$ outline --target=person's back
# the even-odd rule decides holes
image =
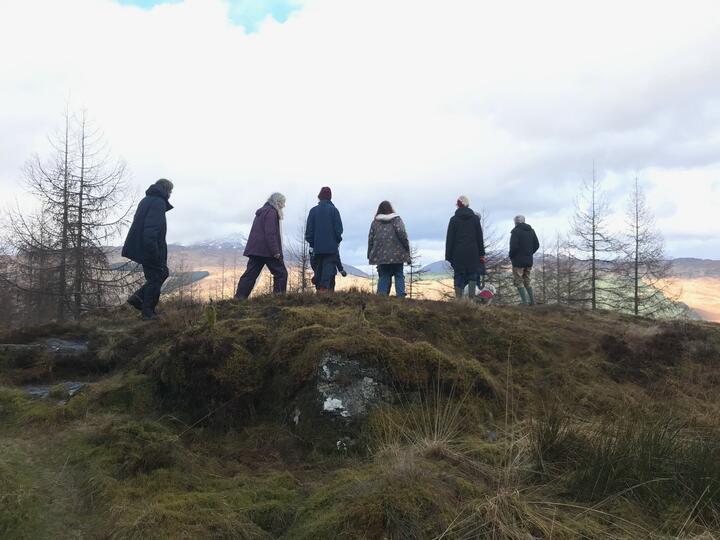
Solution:
[[[402,218],[396,213],[389,201],[382,201],[372,222],[368,236],[368,248],[367,253],[369,264],[377,265],[378,275],[378,294],[389,295],[393,278],[395,281],[396,296],[405,297],[404,263],[410,263],[410,249],[408,237]]]
[[[142,265],[145,261],[167,264],[167,246],[166,239],[167,229],[166,212],[173,208],[168,201],[168,196],[159,185],[153,184],[145,191],[145,196],[138,204],[132,223],[125,240],[121,255]]]
[[[514,285],[517,287],[522,303],[532,305],[535,303],[531,277],[531,272],[533,265],[533,257],[539,248],[539,242],[536,234],[532,227],[525,222],[525,216],[519,215],[514,218],[515,226],[511,232],[509,256],[513,267]]]
[[[309,212],[306,230],[306,239],[316,255],[333,254],[338,254],[338,246],[342,240],[342,233],[343,231],[341,218],[338,210],[330,200],[320,200],[317,206],[313,207]]]
[[[323,187],[318,195],[319,203],[310,210],[306,223],[305,238],[309,245],[312,252],[311,263],[314,273],[313,281],[319,293],[333,290],[339,255],[339,245],[342,240],[343,227],[340,213],[331,201],[332,193],[329,187]]]
[[[449,222],[446,240],[446,252],[445,259],[452,264],[455,275],[455,283],[456,293],[458,297],[462,296],[465,286],[470,285],[469,295],[474,296],[474,282],[477,282],[479,267],[484,261],[485,252],[483,234],[479,216],[469,207],[468,197],[460,196],[457,202],[457,210]]]

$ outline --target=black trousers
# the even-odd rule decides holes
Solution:
[[[236,298],[247,298],[249,297],[264,266],[267,266],[273,277],[273,292],[276,294],[283,294],[287,291],[288,272],[282,259],[277,259],[273,257],[266,257],[250,256],[246,270],[239,280],[236,293]]]
[[[146,281],[144,285],[133,294],[142,299],[142,313],[148,316],[153,314],[159,301],[162,286],[169,276],[169,271],[167,266],[163,264],[154,264],[148,263],[142,265],[144,276]]]

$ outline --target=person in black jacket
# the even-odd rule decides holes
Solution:
[[[173,188],[172,182],[166,179],[160,179],[146,190],[146,195],[139,203],[122,250],[122,256],[142,265],[146,283],[128,298],[127,303],[141,311],[143,320],[152,320],[157,318],[155,310],[158,303],[162,286],[169,275],[167,264],[168,256],[166,238],[167,226],[165,213],[173,208],[169,201]]]
[[[454,272],[454,284],[456,297],[461,298],[467,285],[469,297],[475,297],[475,287],[478,280],[478,274],[480,266],[485,264],[485,249],[482,229],[479,216],[469,208],[469,199],[465,196],[460,196],[457,201],[457,209],[454,216],[450,220],[447,231],[445,259],[452,265]]]
[[[535,303],[531,279],[531,273],[533,265],[533,255],[539,250],[539,242],[536,234],[532,227],[525,223],[525,216],[519,215],[514,218],[515,226],[511,233],[509,256],[513,269],[514,284],[517,288],[522,304],[534,305]]]

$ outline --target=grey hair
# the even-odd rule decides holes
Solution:
[[[283,208],[286,202],[286,197],[282,193],[276,192],[270,195],[267,201],[278,213],[280,219],[283,219]]]
[[[464,195],[460,195],[458,198],[458,201],[465,207],[469,207],[470,205],[470,201],[468,197]]]
[[[159,187],[165,194],[165,195],[169,197],[175,185],[169,180],[164,178],[161,178],[155,182],[155,185]]]
[[[517,225],[518,224],[524,224],[526,220],[525,216],[521,215],[517,215],[514,219],[514,223]]]

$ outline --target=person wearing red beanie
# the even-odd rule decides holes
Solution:
[[[322,187],[318,195],[318,199],[321,200],[325,200],[330,201],[332,198],[332,192],[330,188],[330,187],[325,186],[327,187]]]
[[[343,227],[340,213],[331,201],[332,193],[330,187],[323,187],[318,194],[318,205],[312,208],[308,214],[306,226],[305,238],[309,245],[312,252],[311,263],[314,274],[313,281],[318,292],[326,292],[333,289],[339,258],[339,245],[342,240]]]

